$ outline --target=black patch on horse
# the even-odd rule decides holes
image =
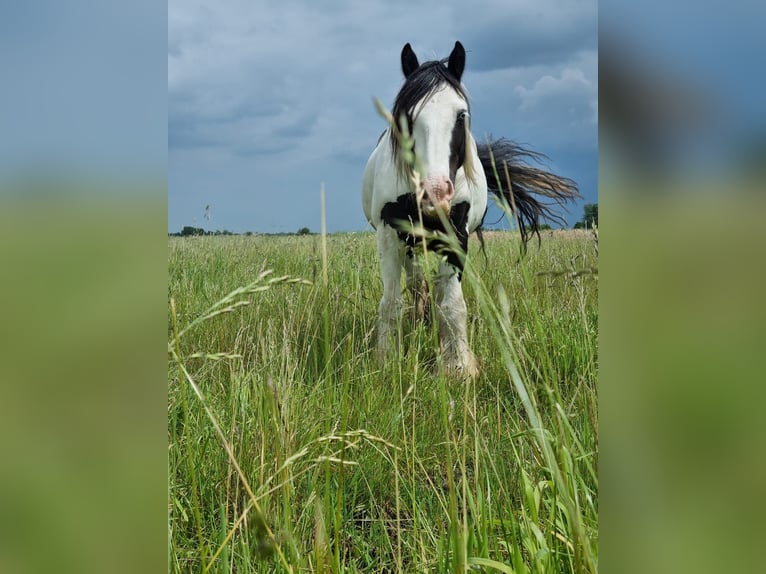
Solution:
[[[395,202],[386,202],[381,211],[381,218],[384,223],[395,229],[400,240],[405,243],[407,255],[412,257],[416,248],[422,243],[423,239],[412,234],[412,228],[419,222],[416,198],[414,194],[405,194],[399,196]],[[458,252],[452,247],[448,241],[435,237],[428,238],[427,245],[429,249],[446,256],[447,262],[459,271],[458,277],[461,278],[468,249],[468,240],[467,219],[470,206],[469,202],[465,201],[452,205],[448,218],[451,230],[455,234],[461,248]],[[443,234],[447,233],[441,219],[423,221],[427,231]]]
[[[467,129],[466,125],[469,117],[467,109],[459,113],[451,134],[449,166],[450,174],[450,178],[452,182],[456,181],[457,170],[461,168],[465,162],[466,148],[466,133]]]

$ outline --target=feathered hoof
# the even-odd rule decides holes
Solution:
[[[447,376],[458,380],[462,380],[467,382],[478,378],[480,371],[477,360],[472,353],[467,353],[463,355],[452,357],[445,357],[443,364],[444,369]]]

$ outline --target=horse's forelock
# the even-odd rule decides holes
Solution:
[[[397,135],[400,131],[400,118],[404,117],[407,125],[408,133],[412,134],[416,111],[421,103],[423,103],[445,85],[454,89],[470,108],[467,94],[459,79],[450,72],[445,64],[447,59],[439,61],[432,61],[426,62],[408,76],[395,99],[392,115],[393,119],[397,124],[391,128],[391,149],[402,176],[408,173],[406,162],[400,156],[400,142]],[[469,143],[470,130],[466,122],[466,159],[471,151]],[[473,172],[472,165],[467,168],[466,175]],[[473,180],[472,176],[468,178]]]

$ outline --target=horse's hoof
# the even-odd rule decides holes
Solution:
[[[465,381],[476,380],[479,376],[480,372],[476,358],[473,355],[469,356],[457,358],[445,361],[444,366],[447,376],[451,378],[460,379]]]

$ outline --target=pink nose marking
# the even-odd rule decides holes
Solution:
[[[439,203],[450,202],[454,194],[454,186],[450,179],[446,176],[429,176],[424,182],[424,187],[427,197],[434,203]]]

